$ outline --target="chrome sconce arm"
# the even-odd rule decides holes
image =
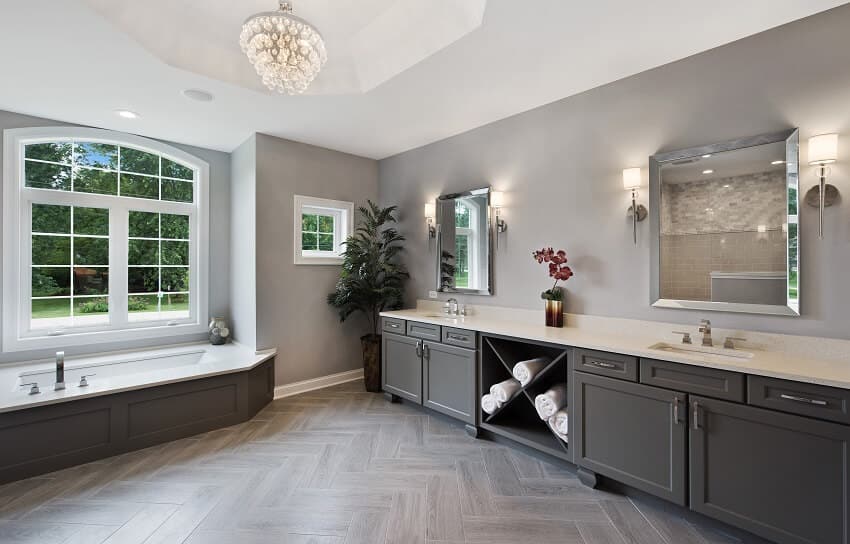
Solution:
[[[639,167],[629,168],[623,170],[623,185],[625,189],[631,191],[631,205],[626,212],[632,217],[633,231],[633,241],[636,246],[637,242],[637,223],[645,220],[648,214],[647,208],[643,205],[637,203],[638,189],[641,184],[641,171]]]
[[[819,225],[818,234],[820,239],[824,239],[824,208],[831,206],[838,198],[839,192],[836,187],[825,182],[831,171],[827,165],[837,162],[837,134],[822,134],[809,138],[809,164],[817,167],[817,176],[819,180],[819,184],[809,189],[805,196],[805,202],[810,206],[817,207],[819,211]]]
[[[495,216],[494,220],[496,249],[498,249],[500,235],[506,232],[508,228],[506,221],[501,216],[501,209],[504,204],[504,193],[500,191],[492,191],[490,197],[490,205],[494,210]]]

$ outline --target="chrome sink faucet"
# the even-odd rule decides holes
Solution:
[[[56,380],[54,388],[55,391],[63,390],[66,388],[64,380],[64,361],[65,355],[64,351],[56,352]]]
[[[458,314],[459,303],[457,299],[451,298],[446,301],[447,309],[447,314],[451,316],[457,316]]]
[[[699,332],[703,333],[702,345],[710,347],[713,346],[713,342],[711,334],[711,323],[708,319],[703,319],[699,328]]]

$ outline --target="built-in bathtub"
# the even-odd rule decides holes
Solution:
[[[54,391],[55,361],[41,361],[0,365],[0,483],[23,478],[235,424],[250,419],[273,398],[275,351],[257,352],[235,344],[220,346],[196,344],[133,352],[114,353],[91,357],[69,358],[65,364],[65,390]],[[25,384],[38,382],[40,392],[32,395],[32,387]],[[86,386],[79,383],[84,375],[88,376]]]

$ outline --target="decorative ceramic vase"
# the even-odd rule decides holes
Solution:
[[[226,319],[222,317],[215,317],[211,319],[209,326],[209,340],[212,345],[222,345],[228,342],[230,335],[230,331]]]
[[[559,300],[545,300],[545,320],[546,326],[561,328],[564,324],[563,301]]]

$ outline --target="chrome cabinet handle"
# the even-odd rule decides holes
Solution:
[[[447,336],[451,339],[467,342],[469,339],[467,336],[459,335],[451,333],[450,332]]]
[[[422,340],[418,340],[416,344],[416,353],[417,357],[422,357],[423,353],[423,344]]]
[[[593,360],[589,360],[588,363],[589,365],[608,369],[613,369],[617,368],[617,365],[610,363],[599,361]]]
[[[400,325],[396,323],[388,323],[389,327],[397,329],[401,326]]]
[[[816,399],[809,398],[786,394],[780,394],[780,398],[791,401],[809,404],[820,406],[826,406],[828,405],[827,401]]]
[[[680,401],[679,397],[674,397],[673,402],[673,417],[675,423],[682,423],[680,416]]]
[[[693,401],[693,429],[698,430],[700,429],[700,421],[699,417],[700,409],[698,401]]]
[[[429,360],[430,358],[430,349],[429,345],[425,344],[423,344],[423,351],[424,359]]]

